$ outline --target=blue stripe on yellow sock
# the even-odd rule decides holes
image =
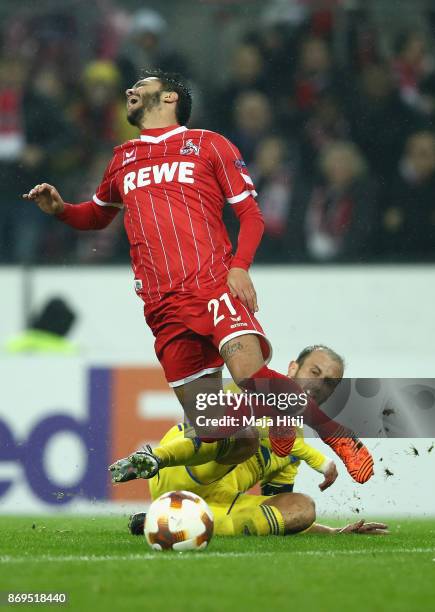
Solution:
[[[270,516],[268,512],[268,507],[264,505],[265,506],[261,505],[260,507],[269,525],[269,527],[271,535],[275,534],[274,533],[274,526],[271,520]]]
[[[273,510],[270,506],[266,505],[262,506],[267,509],[267,513],[269,514],[270,518],[271,521],[274,527],[274,529],[272,533],[272,535],[279,535],[280,532],[279,525],[278,521]]]

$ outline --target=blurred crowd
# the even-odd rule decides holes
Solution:
[[[170,45],[171,24],[159,13],[146,7],[127,16],[123,11],[107,12],[92,32],[92,44],[83,62],[75,15],[63,10],[37,17],[12,17],[3,24],[0,71],[0,263],[115,263],[128,261],[128,247],[120,215],[104,232],[76,233],[21,200],[21,194],[40,181],[54,183],[68,202],[89,200],[99,182],[113,146],[138,134],[125,120],[124,90],[137,80],[143,67],[182,72],[189,78],[197,102],[190,126],[217,130],[231,139],[240,149],[256,185],[265,221],[265,235],[256,261],[273,263],[315,262],[435,261],[435,40],[430,27],[405,29],[396,33],[387,49],[381,35],[363,12],[348,22],[344,38],[345,53],[336,43],[336,24],[333,10],[309,11],[296,22],[275,20],[260,22],[256,28],[243,32],[233,46],[224,80],[203,77],[180,51]],[[238,232],[228,206],[227,219],[233,238]]]

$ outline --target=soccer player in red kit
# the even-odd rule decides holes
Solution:
[[[65,203],[55,188],[45,183],[35,186],[24,198],[35,201],[41,209],[76,229],[89,230],[104,229],[123,208],[125,227],[129,238],[135,290],[143,301],[145,318],[155,337],[155,349],[168,381],[182,403],[191,385],[204,377],[221,380],[221,371],[225,362],[235,382],[253,390],[257,379],[268,379],[271,391],[275,390],[300,393],[301,389],[295,382],[267,367],[271,354],[271,347],[254,313],[258,310],[256,294],[248,272],[263,233],[263,220],[255,198],[255,189],[238,149],[222,135],[207,130],[187,128],[192,102],[190,93],[180,77],[157,71],[145,73],[143,78],[126,91],[128,120],[141,130],[139,137],[117,146],[92,200],[76,205]],[[309,397],[304,418],[338,454],[355,480],[365,482],[373,473],[373,460],[364,445],[350,433],[326,417],[313,397]],[[253,436],[234,440],[222,446],[223,440],[202,444],[208,461],[212,452],[223,464],[232,464],[246,459],[256,451],[259,442]],[[234,255],[221,215],[225,201],[229,203],[240,222],[237,251]],[[290,452],[294,436],[292,431],[286,437],[270,435],[273,449],[281,457]],[[186,447],[186,452],[199,452],[197,448]]]

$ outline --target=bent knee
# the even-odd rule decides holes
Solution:
[[[316,516],[316,512],[315,503],[313,499],[309,496],[305,494],[299,493],[294,494],[299,496],[299,502],[301,510],[300,523],[301,521],[300,529],[297,531],[303,531],[309,528],[315,522]]]
[[[280,511],[283,517],[286,534],[294,534],[307,530],[314,522],[316,517],[315,504],[313,499],[307,495],[302,493],[281,493],[270,498],[269,504],[277,507]]]

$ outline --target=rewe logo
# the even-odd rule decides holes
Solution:
[[[151,184],[158,184],[164,182],[171,182],[176,181],[181,183],[194,184],[193,172],[196,163],[190,162],[174,162],[170,164],[166,162],[160,165],[155,165],[141,168],[137,171],[127,173],[124,178],[124,194],[141,187],[145,187]]]

